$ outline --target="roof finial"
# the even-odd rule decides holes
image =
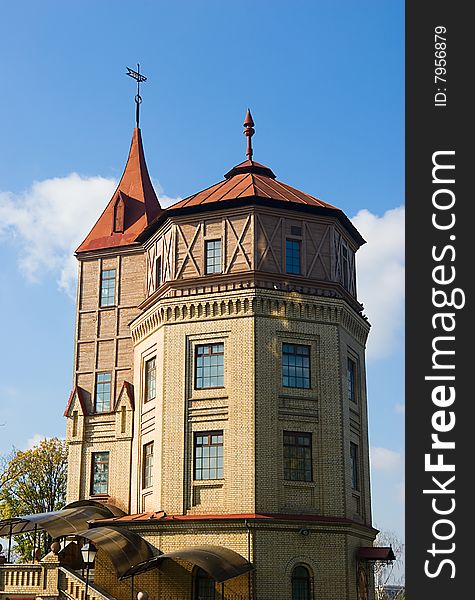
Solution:
[[[252,162],[253,151],[252,146],[251,139],[255,132],[254,128],[254,124],[250,110],[248,108],[244,123],[244,134],[247,138],[247,147],[246,154],[249,160]]]
[[[131,77],[137,81],[137,93],[135,97],[136,109],[136,127],[139,128],[139,108],[142,101],[140,94],[140,83],[146,81],[147,77],[143,76],[140,72],[140,66],[141,65],[137,64],[137,71],[134,70],[127,67],[127,75]]]

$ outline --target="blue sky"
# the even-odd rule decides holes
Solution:
[[[374,522],[378,527],[393,530],[403,538],[404,384],[403,366],[404,72],[403,0],[330,1],[150,2],[90,2],[24,1],[3,5],[0,31],[3,89],[0,98],[0,308],[3,322],[0,364],[0,455],[13,447],[23,448],[40,436],[64,435],[62,414],[71,388],[74,323],[74,269],[70,253],[102,210],[125,163],[134,124],[134,82],[123,73],[138,62],[149,81],[144,84],[141,125],[149,169],[162,198],[181,198],[219,181],[229,168],[244,159],[245,143],[241,125],[248,105],[255,120],[254,159],[271,167],[279,179],[342,208],[368,240],[359,257],[360,294],[373,327],[368,348],[368,381]]]

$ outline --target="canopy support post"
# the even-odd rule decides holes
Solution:
[[[134,580],[135,576],[134,573],[131,577],[131,600],[134,600]]]

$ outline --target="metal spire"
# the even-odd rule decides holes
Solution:
[[[247,145],[246,154],[249,160],[252,162],[253,151],[252,146],[251,139],[255,132],[254,128],[254,124],[250,110],[248,108],[244,123],[244,134],[247,138]]]
[[[135,97],[136,109],[136,127],[139,128],[139,109],[141,102],[142,104],[142,99],[140,95],[140,83],[146,81],[147,77],[143,76],[140,72],[140,66],[141,65],[137,64],[137,71],[127,67],[127,75],[131,77],[137,81],[137,93]]]

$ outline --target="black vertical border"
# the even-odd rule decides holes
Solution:
[[[406,282],[406,530],[406,589],[408,599],[449,600],[473,596],[474,575],[468,565],[472,562],[475,496],[469,489],[474,478],[475,432],[471,419],[475,402],[473,343],[475,332],[473,313],[473,282],[475,269],[471,266],[475,233],[475,194],[471,175],[475,173],[473,142],[475,102],[471,98],[475,68],[475,26],[469,15],[470,3],[433,0],[429,2],[406,1]],[[449,410],[455,411],[456,425],[452,431],[440,435],[441,439],[455,440],[455,450],[444,452],[444,462],[455,463],[455,511],[446,517],[434,514],[431,495],[422,493],[424,489],[433,489],[432,475],[446,482],[449,473],[427,473],[424,468],[424,454],[431,452],[432,416],[438,408],[432,403],[431,394],[434,383],[423,378],[432,373],[432,341],[437,334],[432,325],[432,315],[439,311],[432,306],[432,287],[442,288],[432,282],[432,269],[438,264],[432,258],[432,246],[442,247],[452,243],[456,251],[455,261],[450,263],[448,251],[444,265],[456,267],[456,280],[452,286],[465,290],[466,303],[463,309],[442,309],[455,313],[456,323],[454,343],[455,356],[448,359],[455,363],[456,401]],[[449,187],[456,193],[455,228],[449,232],[437,231],[432,225],[432,195],[437,186],[432,183],[432,153],[446,150],[455,150],[455,184]],[[434,80],[434,31],[437,26],[447,27],[447,84],[437,85]],[[452,519],[456,529],[453,539],[441,541],[434,538],[432,529],[436,520],[442,518]],[[445,563],[437,577],[429,578],[425,572],[425,560],[431,560],[429,570],[436,572],[443,559],[454,560],[456,577],[451,579],[452,567]],[[435,107],[434,96],[437,87],[446,87],[447,107]],[[455,552],[428,554],[434,542],[438,549],[448,550],[455,544]],[[450,506],[451,495],[439,495],[441,508]],[[436,530],[441,534],[449,534],[450,525],[442,525]],[[449,235],[456,235],[456,240],[449,240]]]

